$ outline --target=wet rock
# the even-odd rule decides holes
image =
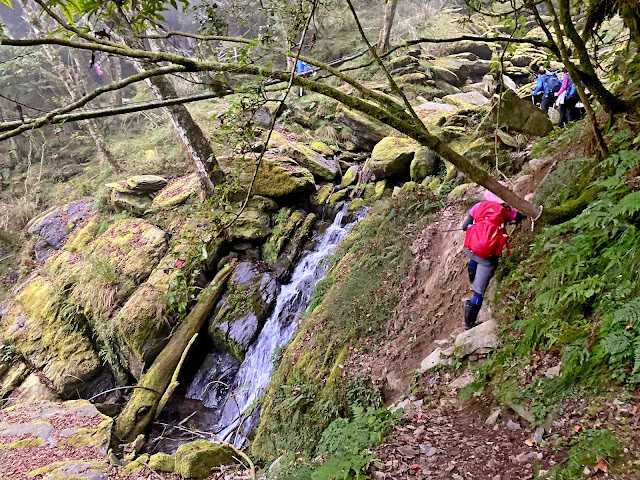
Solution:
[[[339,188],[345,188],[352,185],[356,183],[359,169],[357,165],[349,166],[349,168],[344,174],[341,182]]]
[[[335,192],[329,197],[328,203],[330,207],[334,207],[340,202],[346,199],[348,193],[347,189],[343,189]]]
[[[333,184],[328,184],[319,188],[317,192],[311,197],[311,204],[313,208],[317,213],[321,213],[324,206],[327,202],[334,188]]]
[[[209,333],[212,339],[216,344],[229,351],[237,360],[242,361],[248,347],[257,336],[264,322],[273,308],[279,289],[277,281],[268,273],[262,272],[252,262],[243,262],[238,264],[229,282],[226,299],[215,317],[211,322],[209,328]]]
[[[211,408],[217,408],[221,406],[229,392],[229,388],[232,384],[240,363],[234,356],[228,353],[223,353],[213,352],[209,353],[200,367],[187,391],[187,397],[192,399],[201,400],[204,406]]]
[[[349,128],[353,131],[352,141],[358,148],[369,151],[381,140],[392,132],[390,128],[371,118],[359,113],[357,113],[344,107],[340,106],[336,113],[336,120]]]
[[[246,207],[237,219],[235,213],[231,212],[223,217],[223,223],[229,223],[233,220],[231,227],[232,235],[235,239],[248,240],[254,240],[266,237],[271,233],[271,213],[277,209],[277,204],[272,200],[268,198],[255,195],[249,201]]]
[[[63,206],[53,207],[34,218],[26,226],[28,233],[40,235],[46,242],[49,245],[55,249],[59,249],[63,247],[70,233],[85,220],[94,215],[94,200],[90,198],[84,198],[75,201]]]
[[[212,443],[206,440],[200,440],[182,445],[177,449],[175,456],[175,472],[185,478],[195,478],[202,479],[208,477],[211,473],[212,468],[228,463],[234,462],[233,457],[236,453],[229,447]]]
[[[411,139],[395,137],[386,137],[379,142],[374,148],[367,164],[373,174],[378,179],[382,179],[392,177],[408,177],[410,164],[414,157],[416,151],[420,146],[418,143]]]

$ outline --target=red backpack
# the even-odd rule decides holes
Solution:
[[[484,201],[478,205],[472,215],[475,221],[474,224],[469,226],[466,231],[464,246],[468,248],[477,256],[483,258],[488,258],[494,255],[500,255],[505,245],[507,245],[508,237],[506,233],[505,224],[508,219],[507,210],[504,206],[496,202]]]

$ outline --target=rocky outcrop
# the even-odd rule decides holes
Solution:
[[[284,147],[284,153],[288,155],[300,165],[308,169],[318,181],[331,181],[335,179],[339,172],[339,165],[336,159],[331,158],[327,158],[304,144],[297,143]]]
[[[428,176],[435,175],[439,169],[440,160],[438,156],[425,147],[419,147],[416,151],[410,165],[409,169],[411,180],[416,181],[421,181]]]
[[[256,195],[251,197],[245,208],[242,212],[236,212],[232,211],[228,214],[223,216],[223,222],[227,224],[231,223],[232,236],[237,239],[244,240],[254,240],[266,237],[271,233],[271,214],[277,209],[277,205],[272,199]]]
[[[336,114],[336,120],[346,126],[350,128],[353,132],[352,140],[357,147],[363,150],[370,150],[381,140],[386,136],[391,134],[392,130],[388,127],[362,114],[355,112],[344,107],[339,107]]]
[[[449,53],[454,54],[468,52],[472,53],[481,59],[486,60],[491,60],[493,53],[493,49],[489,43],[476,41],[463,40],[452,44],[449,49]]]
[[[214,342],[230,353],[240,361],[242,361],[248,347],[257,336],[274,305],[279,288],[278,282],[267,272],[261,272],[252,262],[243,262],[238,264],[229,282],[226,298],[209,326],[209,333]]]
[[[371,157],[367,164],[373,174],[377,179],[381,179],[391,177],[408,177],[410,164],[414,157],[415,152],[419,148],[419,144],[413,140],[405,138],[393,137],[386,137],[375,146],[372,152]]]
[[[462,110],[472,108],[483,105],[488,103],[489,101],[486,97],[477,91],[474,90],[469,92],[461,93],[454,94],[443,97],[442,101],[449,104],[453,105]]]
[[[152,204],[152,209],[157,210],[171,208],[185,202],[191,197],[198,196],[201,192],[201,186],[196,174],[191,174],[186,176],[181,177],[171,180],[167,184],[154,198]]]
[[[175,472],[185,478],[193,478],[202,479],[210,476],[213,468],[224,464],[233,463],[235,454],[234,450],[229,447],[210,442],[206,440],[199,440],[194,442],[181,445],[176,452],[175,457]]]
[[[494,106],[490,116],[494,125],[498,120],[501,127],[507,127],[510,131],[520,132],[528,135],[543,136],[549,133],[553,128],[553,124],[545,113],[530,102],[519,98],[515,92],[508,90],[502,96],[500,102]]]
[[[79,400],[60,403],[46,401],[31,403],[25,403],[6,408],[0,411],[0,467],[3,477],[12,480],[31,478],[62,479],[66,478],[96,480],[108,480],[105,458],[111,437],[112,419],[102,414],[88,401]]]

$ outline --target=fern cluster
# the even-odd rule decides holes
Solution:
[[[602,385],[613,379],[631,387],[640,386],[640,191],[634,191],[628,186],[630,175],[640,167],[640,151],[623,150],[595,166],[601,175],[595,184],[602,188],[596,199],[580,214],[562,224],[546,228],[536,236],[529,257],[518,270],[511,272],[504,281],[517,291],[509,308],[516,317],[512,338],[506,342],[506,348],[481,368],[480,378],[472,388],[478,389],[487,379],[494,379],[496,397],[503,402],[528,403],[536,420],[542,423],[557,402],[578,388]],[[562,375],[554,378],[539,376],[523,379],[522,368],[529,364],[535,351],[553,351],[562,357]]]

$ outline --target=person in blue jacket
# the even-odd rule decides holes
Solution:
[[[299,75],[303,74],[307,72],[311,71],[311,66],[307,64],[307,63],[303,61],[298,59],[296,63],[296,73]],[[304,96],[305,94],[304,90],[301,88],[299,88],[298,91],[299,96]]]
[[[555,93],[559,91],[561,87],[561,82],[555,73],[551,72],[547,73],[542,67],[538,71],[538,76],[535,90],[532,92],[534,97],[540,93],[542,93],[542,97],[540,105],[541,109],[547,112],[549,107],[553,105],[556,99]]]

